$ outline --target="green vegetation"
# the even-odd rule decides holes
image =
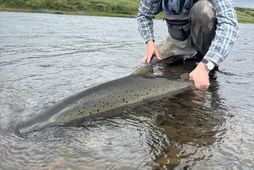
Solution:
[[[72,14],[85,15],[113,16],[130,17],[134,17],[137,13],[138,6],[139,4],[139,0],[0,0],[0,10],[11,11],[37,12],[44,13]],[[245,23],[254,23],[254,9],[248,8],[236,8],[237,12],[238,20]]]
[[[254,9],[248,8],[236,8],[237,15],[239,22],[246,23],[254,23]]]
[[[139,0],[0,0],[0,10],[17,11],[23,11],[54,13],[81,14],[95,15],[130,16],[136,16]]]

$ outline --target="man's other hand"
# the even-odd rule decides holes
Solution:
[[[203,63],[199,63],[195,69],[191,72],[189,78],[190,76],[190,80],[193,80],[196,88],[200,90],[207,90],[210,84],[209,81],[209,73],[206,68],[206,65]]]
[[[144,57],[145,61],[145,63],[149,64],[150,63],[153,56],[154,56],[159,60],[161,59],[160,56],[158,49],[156,48],[154,43],[153,40],[149,40],[147,43],[147,49],[146,53]]]

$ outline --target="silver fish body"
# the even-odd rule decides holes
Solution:
[[[82,118],[96,115],[97,116],[102,116],[105,112],[125,106],[160,97],[171,96],[190,88],[192,83],[188,81],[183,81],[171,80],[164,78],[160,77],[146,76],[135,73],[129,76],[108,82],[102,84],[91,88],[76,94],[65,99],[54,105],[50,108],[31,119],[27,121],[21,123],[17,125],[15,131],[21,134],[39,130],[46,127],[57,126],[61,126]]]

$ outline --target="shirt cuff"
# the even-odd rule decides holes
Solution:
[[[155,42],[154,39],[150,39],[145,42],[147,45],[148,41],[153,40],[151,41]]]
[[[213,62],[217,67],[218,65],[222,60],[222,56],[220,54],[213,52],[209,51],[211,52],[208,51],[206,55],[205,54],[204,59],[208,60],[206,61],[210,61]]]
[[[154,38],[155,37],[151,36],[147,35],[149,36],[144,36],[145,43],[146,43],[151,40],[155,41],[154,40]]]

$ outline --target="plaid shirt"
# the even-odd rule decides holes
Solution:
[[[209,0],[213,5],[216,12],[217,23],[216,34],[214,39],[211,44],[210,48],[204,57],[205,59],[214,62],[217,66],[219,62],[223,61],[228,54],[231,50],[234,44],[238,37],[239,30],[238,25],[236,14],[233,5],[232,0]],[[161,0],[141,0],[137,19],[139,28],[139,32],[146,42],[149,40],[154,40],[153,20],[156,14],[162,11]]]

